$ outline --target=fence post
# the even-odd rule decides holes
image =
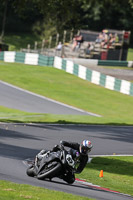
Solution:
[[[78,30],[77,35],[80,35],[80,30]]]
[[[49,41],[49,50],[51,48],[52,36],[50,36]]]
[[[70,42],[72,42],[73,38],[73,28],[70,33]]]
[[[58,45],[59,39],[59,33],[57,33],[56,38],[56,47]]]
[[[42,46],[41,50],[43,53],[45,43],[45,39],[43,39],[42,42]]]
[[[34,50],[37,50],[37,43],[38,45],[37,41],[35,41],[34,48]]]
[[[27,47],[27,52],[30,53],[30,44],[28,44]]]
[[[63,45],[65,43],[66,39],[66,32],[67,34],[66,30],[64,30],[63,41]]]

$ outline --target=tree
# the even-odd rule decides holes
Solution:
[[[0,38],[0,42],[2,42],[4,36],[5,28],[6,20],[7,10],[8,0],[5,0],[4,11],[3,19],[2,26],[2,30]]]
[[[82,6],[83,11],[84,13],[83,20],[83,24],[85,24],[89,26],[86,28],[90,29],[99,30],[103,28],[122,29],[128,29],[130,30],[132,26],[133,28],[132,20],[133,14],[131,6],[131,4],[130,4],[132,0],[129,0],[128,2],[124,0],[105,0],[101,1],[95,0],[84,0]]]
[[[127,0],[129,1],[121,0],[101,0],[103,1],[95,0],[52,0],[4,0],[4,2],[9,1],[7,6],[8,10],[7,17],[7,27],[6,25],[7,30],[17,31],[16,29],[23,31],[29,30],[35,30],[38,34],[43,36],[47,34],[52,34],[57,32],[61,33],[65,30],[80,29],[88,29],[93,30],[100,31],[104,28],[119,29],[124,29],[133,31],[133,0]],[[5,5],[2,0],[0,0],[0,5]],[[3,12],[0,6],[0,16],[2,12]]]

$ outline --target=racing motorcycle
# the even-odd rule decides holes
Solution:
[[[75,155],[73,159],[71,155],[64,147],[65,146],[60,146],[60,149],[56,152],[46,151],[46,154],[45,152],[44,156],[40,162],[36,156],[35,160],[28,168],[26,172],[28,176],[32,176],[32,177],[36,176],[38,180],[44,180],[48,178],[50,180],[55,177],[56,177],[60,178],[64,180],[68,183],[71,184],[76,180],[74,179],[73,181],[68,179],[67,180],[65,179],[65,175],[67,175],[70,171],[73,175],[79,160],[78,159],[77,153],[79,152],[75,152]]]

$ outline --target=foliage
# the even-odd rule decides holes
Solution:
[[[29,0],[31,1],[25,0],[8,0],[8,8],[6,24],[6,30],[14,32],[15,31],[19,31],[23,32],[27,31],[36,30],[41,36],[47,34],[46,30],[50,27],[52,32],[51,24],[54,28],[54,31],[61,33],[63,31],[67,29],[71,30],[74,29],[88,29],[101,31],[104,28],[117,29],[124,30],[124,29],[133,31],[133,0],[124,1],[126,0],[105,0],[101,1],[95,0],[62,0]],[[0,0],[0,22],[2,22],[4,6],[5,5],[3,0]]]
[[[34,45],[35,41],[40,41],[40,37],[38,37],[34,34],[28,33],[21,33],[17,34],[9,33],[11,34],[6,34],[4,38],[4,42],[9,45],[9,51],[20,51],[20,49],[25,48],[27,48],[27,45],[30,44],[32,49],[33,47],[34,49]]]
[[[52,20],[50,21],[49,19],[49,22],[42,22],[38,21],[34,24],[32,29],[34,34],[38,37],[40,36],[40,39],[45,39],[43,38],[48,39],[49,39],[50,36],[52,36],[56,35],[57,31],[55,25]]]
[[[133,0],[129,0],[129,3],[133,9]]]
[[[100,30],[104,28],[121,29],[119,30],[126,29],[130,30],[132,26],[133,28],[133,23],[131,19],[130,21],[130,16],[132,19],[133,15],[132,8],[128,2],[124,0],[117,0],[119,1],[111,0],[106,0],[102,1],[102,3],[96,0],[89,1],[89,4],[87,0],[84,0],[84,5],[83,3],[82,7],[84,11],[84,18],[88,24],[88,27],[86,28],[89,28],[97,30],[97,29]]]

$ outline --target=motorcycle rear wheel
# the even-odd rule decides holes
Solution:
[[[60,170],[61,172],[62,165],[61,167],[61,163],[57,162],[54,161],[52,167],[51,165],[49,169],[48,167],[46,168],[45,168],[42,170],[41,171],[37,176],[38,179],[40,180],[44,180],[46,178],[50,178],[50,179],[57,176],[59,172]]]

